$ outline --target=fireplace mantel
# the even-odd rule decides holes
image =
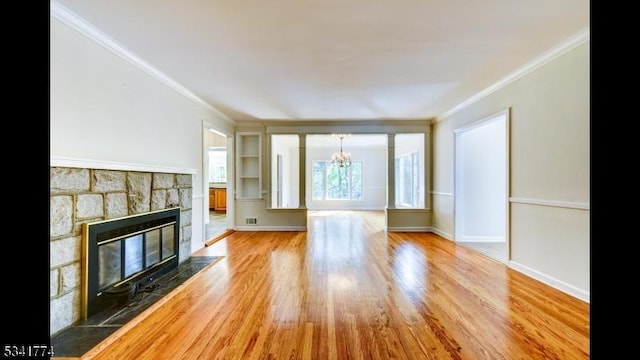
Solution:
[[[185,174],[189,174],[193,175],[197,174],[197,169],[191,168],[172,167],[130,163],[105,161],[88,159],[54,156],[50,158],[50,167],[57,167],[75,168],[88,169],[110,170],[129,171],[133,171],[159,173]]]

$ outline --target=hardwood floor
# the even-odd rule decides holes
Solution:
[[[86,354],[85,358],[106,359],[523,359],[589,359],[590,305],[512,270],[496,261],[430,233],[385,233],[383,212],[337,212],[310,212],[307,232],[236,232],[201,251],[200,255],[221,255],[226,256],[193,277],[144,318],[129,326],[124,335],[110,339]]]

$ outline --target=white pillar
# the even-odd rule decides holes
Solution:
[[[298,134],[299,138],[299,208],[306,208],[306,134]]]
[[[395,209],[395,134],[387,134],[387,152],[388,156],[387,163],[387,209]]]

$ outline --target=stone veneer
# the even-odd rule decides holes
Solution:
[[[50,334],[54,334],[80,320],[81,304],[81,252],[82,224],[86,223],[132,215],[179,206],[180,210],[180,235],[179,264],[191,257],[192,209],[192,174],[155,173],[147,172],[51,167],[50,172]]]

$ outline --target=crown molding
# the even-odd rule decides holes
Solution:
[[[497,91],[518,79],[522,77],[571,50],[590,40],[590,28],[587,27],[576,34],[538,56],[510,74],[447,111],[437,118],[438,120],[445,119],[485,97]]]
[[[50,15],[90,39],[139,68],[156,79],[197,104],[204,107],[213,112],[221,119],[230,124],[235,125],[234,121],[226,115],[159,70],[116,41],[103,32],[63,6],[55,0],[50,0]]]

